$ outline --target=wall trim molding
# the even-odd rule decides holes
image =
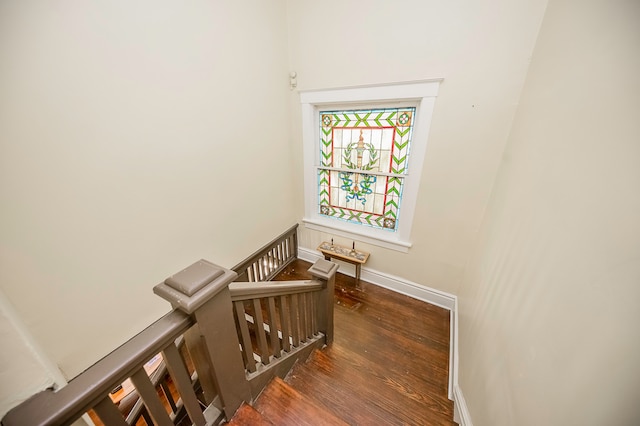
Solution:
[[[402,278],[365,267],[362,267],[361,274],[361,279],[371,283],[408,296],[443,308],[451,311],[454,310],[457,297],[454,295],[411,282]],[[299,258],[312,263],[321,258],[321,254],[315,250],[302,247],[299,247]],[[341,266],[346,265],[339,271],[347,276],[355,276],[355,268],[351,265],[339,261],[334,259],[333,261]]]
[[[473,426],[470,414],[464,397],[460,386],[456,384],[453,391],[454,399],[454,420],[461,426]]]

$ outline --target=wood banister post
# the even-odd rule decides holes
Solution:
[[[327,345],[333,342],[334,328],[334,301],[335,275],[339,266],[332,262],[322,259],[320,259],[308,270],[315,279],[323,282],[323,289],[320,294],[318,318],[318,323],[320,331],[324,333]]]
[[[154,293],[170,302],[173,307],[193,316],[204,340],[209,365],[197,371],[210,371],[213,377],[211,383],[215,383],[226,419],[230,420],[243,401],[251,402],[251,391],[246,375],[235,324],[231,298],[228,285],[237,278],[237,273],[204,260],[200,260],[155,286]]]

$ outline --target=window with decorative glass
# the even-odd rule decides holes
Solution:
[[[324,111],[319,111],[320,163],[318,170],[318,205],[320,214],[350,222],[395,232],[399,221],[404,180],[407,172],[412,133],[412,120],[416,108],[405,108],[390,108]]]
[[[405,252],[411,247],[411,231],[431,118],[440,80],[427,80],[416,82],[300,92],[304,154],[305,228],[337,235]]]

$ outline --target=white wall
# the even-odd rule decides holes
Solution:
[[[42,390],[52,387],[63,386],[66,382],[59,370],[47,358],[42,356],[43,351],[29,333],[19,316],[2,291],[0,291],[0,342],[2,342],[2,351],[0,351],[0,383],[4,384],[0,388],[0,419],[10,408],[29,398],[37,390]],[[16,368],[16,360],[20,361],[20,368]],[[7,384],[18,384],[22,386],[10,386]]]
[[[475,426],[526,425],[640,425],[640,328],[640,79],[640,3],[636,1],[553,1],[549,2],[503,162],[482,229],[480,244],[459,295],[460,319],[460,383]]]
[[[0,266],[0,287],[37,341],[68,378],[74,376],[171,309],[168,304],[152,294],[152,286],[202,257],[229,268],[297,221],[293,205],[288,134],[288,82],[285,2],[279,1],[219,1],[215,2],[129,1],[90,2],[62,0],[0,2]],[[17,356],[13,361],[16,369],[27,367]]]
[[[413,246],[408,254],[361,244],[361,248],[371,252],[368,267],[448,292],[456,292],[489,196],[528,65],[530,56],[547,0],[456,2],[415,0],[358,2],[293,0],[287,3],[289,34],[290,68],[298,73],[298,90],[318,89],[436,78],[444,78],[435,107],[412,233]],[[296,165],[297,216],[303,217],[301,160],[302,156],[299,96],[294,93],[291,97],[292,119],[292,136],[295,154],[300,160]],[[300,241],[302,246],[312,249],[332,235],[302,229]],[[336,242],[351,243],[336,237]]]

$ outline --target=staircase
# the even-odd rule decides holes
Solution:
[[[386,424],[453,425],[453,404],[447,397],[449,350],[449,311],[337,273],[338,265],[320,259],[313,265],[297,259],[296,225],[231,270],[200,260],[154,287],[154,292],[172,303],[173,310],[75,378],[64,389],[43,391],[11,410],[2,419],[3,426],[71,424],[86,412],[99,424],[125,426],[144,424],[209,426],[226,423],[240,425],[357,425]],[[133,409],[116,398],[126,380],[131,382],[129,397],[134,403]],[[162,367],[150,374],[144,367],[160,355]]]
[[[229,424],[236,425],[375,425],[399,424],[420,425],[453,425],[453,403],[447,398],[448,356],[448,311],[366,283],[355,285],[352,278],[337,273],[335,288],[336,301],[334,342],[329,346],[316,350],[304,361],[298,361],[283,380],[277,378],[271,381],[251,406],[246,404],[241,407]],[[308,265],[301,261],[296,261],[275,279],[306,279]]]
[[[242,405],[234,417],[228,424],[238,426],[261,425],[281,425],[285,426],[312,425],[344,425],[348,424],[322,404],[317,402],[313,397],[299,391],[291,385],[291,378],[295,378],[302,364],[297,364],[285,381],[276,377],[270,382],[258,398],[253,407],[246,404]],[[320,355],[317,349],[312,355],[309,361]]]

